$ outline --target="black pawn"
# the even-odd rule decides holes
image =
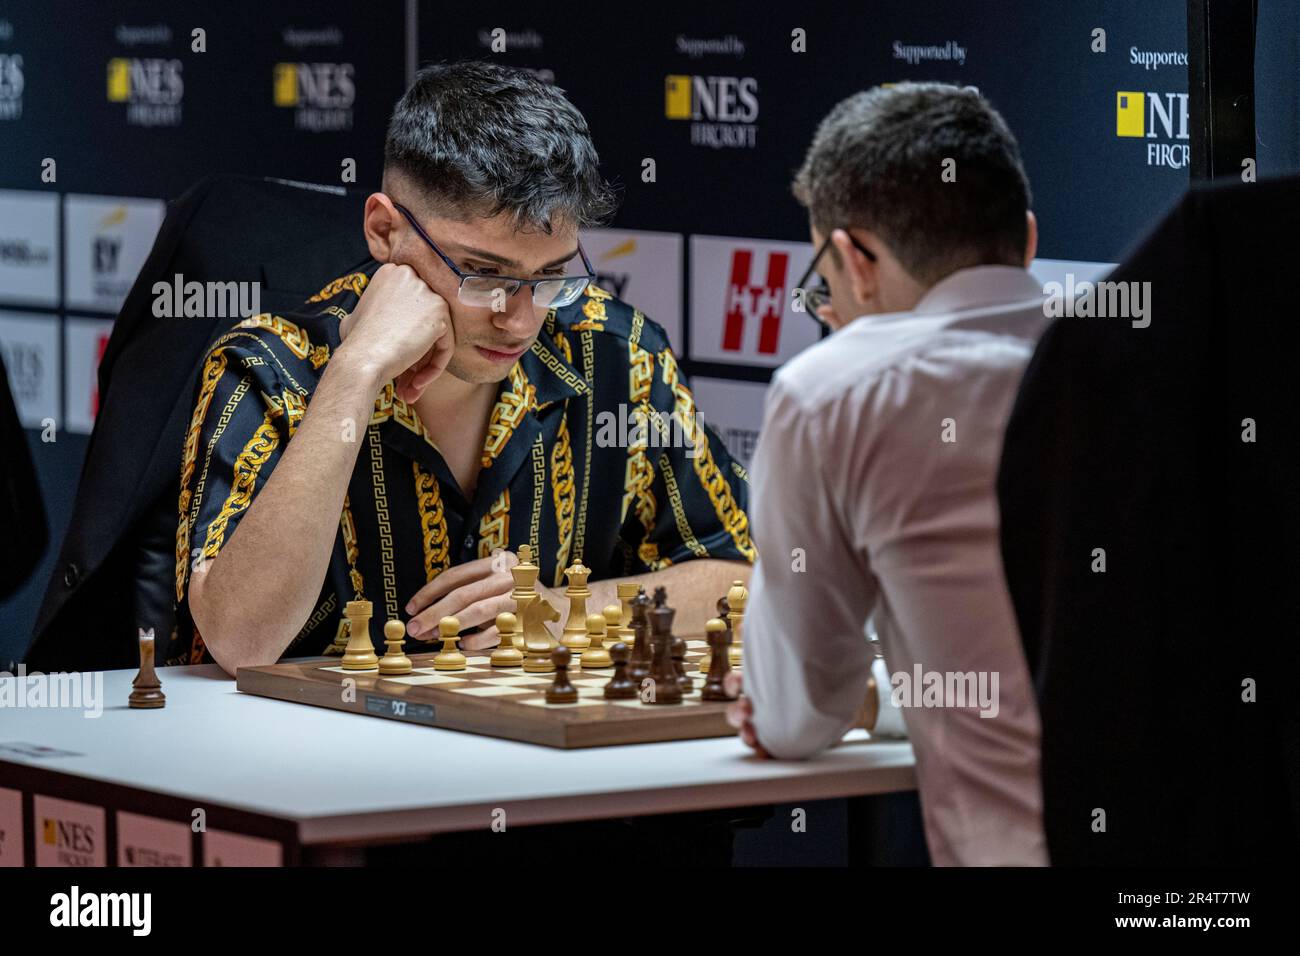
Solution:
[[[694,693],[695,689],[694,677],[688,675],[685,667],[686,641],[679,636],[673,639],[671,646],[671,655],[679,686],[683,695],[688,695]]]
[[[571,657],[571,650],[566,646],[561,644],[551,651],[551,657],[555,667],[555,676],[552,684],[545,693],[545,699],[548,704],[567,704],[576,703],[579,698],[578,690],[568,679],[568,667]]]
[[[707,634],[711,653],[710,666],[701,696],[704,701],[727,701],[731,700],[724,688],[724,679],[730,668],[728,650],[731,640],[731,630],[724,629]]]
[[[610,654],[613,661],[614,675],[605,687],[604,693],[605,699],[629,699],[637,697],[637,685],[627,677],[627,672],[630,649],[624,642],[617,642],[610,649]]]

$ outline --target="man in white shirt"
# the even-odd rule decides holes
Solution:
[[[1036,226],[1016,142],[1000,116],[975,91],[946,85],[907,83],[857,94],[839,103],[821,124],[795,181],[795,195],[809,210],[816,269],[826,285],[804,290],[808,305],[834,333],[781,368],[770,388],[753,468],[752,525],[759,554],[743,631],[745,695],[731,714],[745,740],[761,752],[782,758],[806,758],[834,744],[855,721],[874,658],[863,629],[872,613],[893,682],[880,695],[899,704],[915,753],[930,858],[938,865],[1041,865],[1047,862],[1041,815],[1038,714],[1000,558],[995,484],[1005,424],[1024,368],[1045,325],[1042,287],[1025,269],[1036,253]]]

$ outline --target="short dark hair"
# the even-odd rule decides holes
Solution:
[[[862,227],[879,233],[914,279],[930,284],[958,269],[979,264],[1023,264],[1030,190],[1015,138],[1000,115],[975,89],[944,84],[906,82],[857,93],[839,102],[820,124],[792,186],[797,199],[808,208],[812,224],[824,235],[835,228]],[[942,176],[947,158],[955,161],[955,182]]]
[[[546,84],[527,71],[479,61],[431,65],[421,70],[394,109],[385,144],[385,171],[396,170],[413,182],[436,213],[462,218],[513,213],[519,228],[550,232],[557,218],[584,227],[601,223],[615,210],[614,194],[598,172],[598,158],[585,119],[557,87]]]

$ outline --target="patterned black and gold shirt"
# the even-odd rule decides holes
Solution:
[[[314,613],[285,652],[285,657],[325,653],[340,634],[343,604],[356,597],[374,601],[376,621],[396,618],[418,588],[450,566],[530,542],[545,584],[563,585],[563,569],[580,557],[597,579],[644,573],[695,558],[754,559],[747,518],[748,476],[701,420],[661,327],[593,284],[576,303],[548,314],[538,340],[501,383],[482,451],[482,469],[473,496],[464,495],[419,419],[389,383],[377,397],[345,499],[331,560]],[[216,556],[282,456],[339,341],[339,320],[353,308],[378,264],[372,261],[327,285],[296,313],[249,317],[215,342],[202,366],[181,465],[176,552],[177,632],[164,660],[197,662],[209,659],[187,611],[187,586],[196,563]]]

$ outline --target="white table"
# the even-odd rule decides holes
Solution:
[[[562,750],[242,695],[218,666],[159,668],[167,703],[162,710],[130,710],[126,704],[134,671],[105,672],[103,716],[91,719],[75,709],[0,708],[0,745],[20,742],[71,751],[77,756],[24,757],[0,751],[0,786],[76,799],[108,808],[188,821],[194,808],[203,808],[210,824],[281,841],[291,862],[301,848],[329,845],[362,845],[488,827],[503,810],[509,827],[877,794],[915,789],[914,758],[908,742],[873,740],[863,731],[853,731],[840,746],[814,760],[798,762],[757,759],[735,738]]]

